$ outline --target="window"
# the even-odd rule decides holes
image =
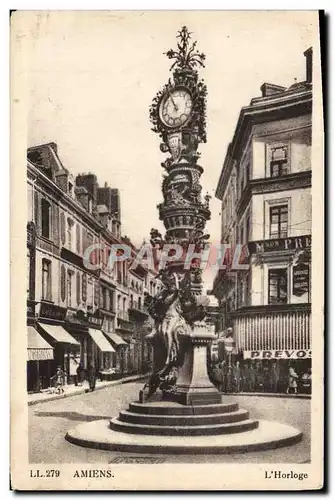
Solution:
[[[244,228],[243,223],[240,228],[240,244],[243,244],[244,242]]]
[[[42,299],[51,301],[52,299],[51,286],[51,263],[49,260],[43,259],[42,262]]]
[[[70,307],[72,306],[72,272],[68,270],[67,273],[67,306]]]
[[[45,199],[42,199],[42,236],[48,239],[50,239],[50,235],[51,231],[50,232],[51,226],[51,206],[49,202]]]
[[[141,310],[142,306],[141,301],[141,297],[139,297],[138,300],[138,309]]]
[[[250,214],[248,213],[246,217],[245,227],[246,233],[246,244],[249,241],[250,237]]]
[[[287,268],[283,269],[269,269],[268,274],[268,282],[269,286],[268,293],[268,304],[274,304],[287,303]]]
[[[288,155],[288,146],[286,145],[284,146],[270,147],[269,157],[270,167],[270,177],[280,177],[289,174]]]
[[[109,292],[109,310],[112,311],[113,311],[114,306],[113,302],[114,296],[112,291],[110,289]]]
[[[277,206],[270,207],[270,239],[281,238],[286,238],[288,234],[288,205],[281,205]]]
[[[68,192],[71,197],[73,197],[73,184],[69,182],[68,185]]]

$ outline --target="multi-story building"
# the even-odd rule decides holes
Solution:
[[[311,195],[312,97],[312,49],[305,51],[306,63],[306,80],[293,84],[287,88],[265,82],[261,87],[262,96],[252,99],[249,105],[241,109],[233,138],[228,147],[215,196],[222,201],[222,219],[221,242],[234,248],[238,244],[247,246],[249,255],[242,269],[220,269],[214,281],[213,291],[218,299],[224,328],[232,327],[237,351],[246,359],[308,359],[303,364],[303,370],[310,361],[311,340],[310,336],[311,292],[310,262],[311,258]]]
[[[28,335],[28,360],[27,371],[28,391],[48,385],[58,365],[67,373],[68,382],[73,382],[79,362],[85,370],[91,362],[98,371],[107,374],[112,367],[123,373],[129,369],[134,371],[143,369],[142,350],[133,350],[132,344],[137,342],[139,315],[141,323],[147,313],[142,310],[144,282],[148,273],[147,269],[137,268],[135,277],[130,282],[129,261],[116,262],[114,266],[109,265],[108,256],[111,245],[122,245],[121,229],[120,199],[118,190],[107,186],[99,187],[96,176],[90,173],[78,175],[75,179],[62,163],[58,155],[56,144],[50,143],[28,149],[27,165],[28,209],[27,242],[28,270],[28,301],[27,313]],[[134,318],[128,316],[131,303],[141,311]],[[136,284],[132,292],[131,283],[135,280]],[[127,321],[125,329],[122,321]]]

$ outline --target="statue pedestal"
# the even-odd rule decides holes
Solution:
[[[207,325],[203,324],[195,324],[193,331],[191,336],[185,336],[181,342],[182,348],[184,355],[183,363],[179,371],[176,386],[176,390],[171,397],[173,401],[186,405],[194,405],[217,404],[221,404],[221,394],[209,379],[207,368],[207,348],[211,341],[216,340],[216,336],[208,330]]]

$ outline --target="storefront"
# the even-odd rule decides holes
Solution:
[[[54,356],[52,347],[38,332],[32,325],[27,325],[27,332],[28,337],[27,346],[27,388],[28,392],[39,392],[49,386],[51,373],[51,365]]]
[[[122,337],[115,333],[111,333],[106,331],[102,328],[104,334],[111,343],[116,353],[112,356],[112,360],[109,367],[105,364],[104,371],[110,370],[114,371],[115,375],[120,375],[124,370],[123,366],[124,362],[125,351],[129,348],[129,345]]]
[[[262,379],[259,389],[266,392],[286,392],[289,385],[289,370],[291,367],[298,377],[296,379],[298,392],[311,392],[305,388],[310,388],[310,385],[304,383],[305,377],[311,379],[311,349],[287,349],[281,350],[263,350],[243,351],[243,366],[249,369],[251,364],[255,369],[255,377],[259,374]]]
[[[66,308],[43,302],[40,305],[40,309],[37,324],[38,331],[43,337],[53,348],[53,359],[50,368],[50,372],[49,385],[50,385],[52,376],[55,374],[58,366],[66,373],[66,383],[72,383],[71,376],[72,367],[71,360],[76,359],[80,356],[80,343],[64,328],[65,326]]]

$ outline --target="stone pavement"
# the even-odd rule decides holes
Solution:
[[[89,391],[89,385],[88,381],[84,381],[83,385],[79,386],[71,385],[64,386],[64,394],[57,394],[51,391],[51,389],[46,389],[39,393],[28,394],[28,406],[37,404],[66,398],[72,396],[83,394]],[[97,380],[96,383],[95,391],[97,391],[105,388],[111,386],[123,384],[142,380],[147,378],[148,374],[139,374],[125,377],[117,380],[109,381],[102,381]]]
[[[223,403],[237,403],[243,408],[249,411],[252,419],[268,420],[293,426],[303,432],[303,438],[301,442],[294,445],[273,450],[257,451],[246,453],[239,453],[208,455],[157,454],[121,452],[91,449],[72,444],[65,440],[65,436],[69,431],[82,423],[100,420],[107,420],[118,415],[121,410],[127,409],[129,404],[138,399],[138,394],[143,385],[142,381],[105,387],[104,389],[67,398],[29,406],[29,463],[89,463],[93,464],[122,463],[222,463],[260,463],[264,464],[285,463],[295,464],[300,463],[308,463],[310,459],[310,406],[312,402],[308,399],[284,398],[280,397],[242,396],[223,395]],[[216,440],[213,435],[212,441]]]

